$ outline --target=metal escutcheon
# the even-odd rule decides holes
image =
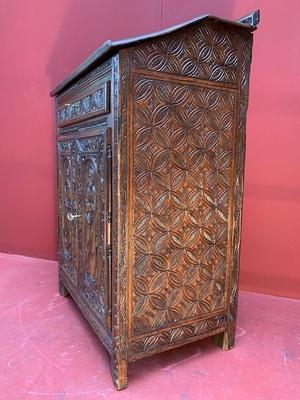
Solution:
[[[69,213],[68,212],[67,217],[69,221],[72,221],[76,218],[78,218],[82,215],[78,214],[75,214]]]

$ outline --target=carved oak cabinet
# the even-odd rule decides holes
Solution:
[[[215,343],[224,349],[229,349],[234,343],[237,301],[241,215],[245,144],[245,130],[252,37],[259,15],[256,11],[238,22],[228,21],[206,15],[158,33],[116,42],[107,41],[50,94],[56,97],[59,245],[59,282],[61,295],[70,294],[110,354],[113,380],[118,389],[126,388],[128,363],[211,335]]]

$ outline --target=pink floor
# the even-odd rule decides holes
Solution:
[[[209,340],[196,343],[131,364],[129,368],[129,387],[121,392],[115,391],[110,375],[108,355],[72,301],[59,296],[57,289],[57,262],[48,261],[12,255],[0,254],[1,281],[0,286],[0,399],[12,400],[35,399],[47,400],[82,399],[131,399],[156,400],[160,399],[193,400],[271,400],[300,399],[300,301],[243,292],[240,296],[236,348],[226,353],[212,345]]]

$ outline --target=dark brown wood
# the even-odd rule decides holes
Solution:
[[[195,24],[208,21],[219,22],[224,22],[228,25],[250,31],[250,32],[255,30],[260,18],[259,10],[257,10],[236,21],[227,20],[206,14],[200,16],[182,23],[157,32],[146,34],[141,36],[115,41],[108,40],[92,53],[86,60],[54,89],[50,92],[51,96],[56,96],[68,87],[73,82],[80,77],[91,68],[107,59],[111,55],[124,48],[149,40],[163,36]]]
[[[96,80],[91,87],[87,87],[85,91],[81,90],[77,92],[77,96],[69,96],[64,103],[58,102],[57,119],[58,126],[61,127],[68,125],[101,115],[109,113],[109,109],[110,105],[109,100],[110,81],[106,81],[102,86]]]
[[[62,295],[70,294],[110,353],[112,376],[118,390],[127,387],[127,363],[210,336],[220,348],[229,350],[234,344],[236,322],[245,143],[245,129],[252,42],[252,27],[209,17],[203,17],[158,34],[118,43],[108,59],[92,56],[96,63],[88,73],[78,72],[57,89],[57,116],[58,192],[60,291]],[[83,100],[99,90],[103,95],[97,110],[83,106]],[[81,100],[78,114],[69,113],[67,118],[61,116],[61,110]]]
[[[246,15],[240,18],[239,18],[237,22],[238,22],[251,25],[251,26],[256,27],[260,21],[260,10],[258,9]]]

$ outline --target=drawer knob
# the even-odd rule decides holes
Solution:
[[[76,214],[68,213],[67,216],[68,220],[71,221],[75,219],[75,218],[79,218],[81,216],[80,214]]]

